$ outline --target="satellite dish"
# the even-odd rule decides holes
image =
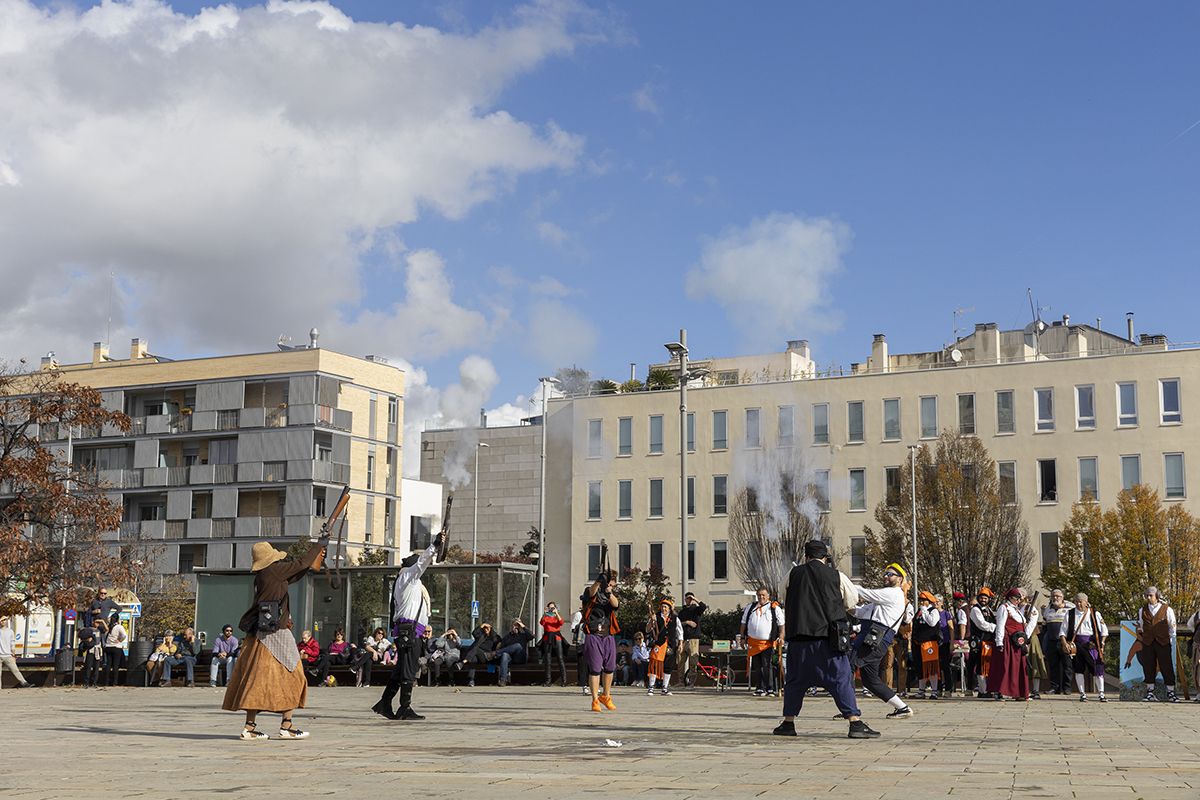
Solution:
[[[1039,334],[1043,332],[1047,329],[1046,323],[1040,319],[1036,320],[1036,329]]]
[[[950,355],[951,360],[955,363],[961,363],[963,359],[963,353],[957,348],[952,348]]]

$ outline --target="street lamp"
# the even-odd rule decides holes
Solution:
[[[472,625],[474,625],[474,614],[476,603],[477,572],[474,568],[477,562],[478,530],[478,498],[479,476],[479,452],[481,448],[489,448],[489,444],[477,441],[474,458],[473,487],[473,523],[472,546],[472,563],[473,567],[472,576],[471,603]]]
[[[911,495],[912,541],[912,567],[914,602],[914,608],[919,607],[918,573],[917,562],[917,527],[916,496],[916,463],[917,445],[909,445],[910,455]]]
[[[677,358],[679,363],[680,404],[679,409],[680,431],[680,564],[680,574],[681,592],[678,602],[682,603],[687,591],[688,580],[687,569],[688,542],[687,523],[687,417],[687,398],[686,393],[688,376],[687,369],[688,348],[686,344],[687,338],[686,329],[680,329],[679,340],[664,345],[673,358]]]
[[[536,594],[537,600],[537,607],[539,611],[545,607],[545,557],[546,479],[548,388],[551,384],[557,389],[561,389],[561,383],[553,377],[543,377],[538,379],[541,386],[541,426],[539,515],[538,530],[538,555],[536,574],[537,586]]]

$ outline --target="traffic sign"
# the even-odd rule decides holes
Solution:
[[[134,603],[127,606],[129,613],[132,618],[140,618],[142,615],[142,603]]]
[[[65,621],[71,622],[75,621],[77,617],[77,613],[75,609],[67,609],[64,613],[64,617]]]
[[[471,615],[472,619],[478,618],[480,615],[480,604],[478,600],[473,600],[471,604]]]

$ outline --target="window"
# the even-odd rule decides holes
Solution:
[[[663,417],[660,415],[654,415],[649,417],[649,452],[652,454],[659,454],[663,453]]]
[[[721,371],[716,374],[716,381],[718,385],[724,386],[737,385],[739,381],[739,373],[735,370],[728,371]]]
[[[618,573],[619,577],[624,578],[632,569],[632,544],[618,544]]]
[[[898,508],[900,504],[901,492],[901,471],[899,467],[887,467],[885,470],[885,501],[888,508]]]
[[[1137,401],[1137,388],[1135,383],[1119,383],[1117,387],[1118,401],[1118,425],[1123,427],[1136,426],[1138,422]]]
[[[370,543],[372,540],[374,529],[374,521],[375,507],[373,498],[367,498],[364,516],[364,541]]]
[[[588,458],[598,458],[602,456],[603,452],[603,442],[602,433],[603,429],[602,420],[596,419],[588,420]]]
[[[1185,489],[1184,458],[1183,453],[1169,453],[1164,455],[1164,473],[1165,495],[1167,499],[1183,499],[1186,495]]]
[[[1161,419],[1161,424],[1173,424],[1181,422],[1180,384],[1179,379],[1161,379],[1159,384]]]
[[[827,470],[820,470],[815,472],[813,481],[818,509],[822,512],[828,512],[831,510],[830,503],[830,472]]]
[[[387,421],[389,425],[394,425],[398,423],[398,398],[394,397],[388,397]]]
[[[687,479],[687,513],[689,517],[695,516],[695,477],[690,475]]]
[[[1011,461],[998,463],[998,471],[1000,498],[1003,503],[1007,505],[1013,505],[1017,503],[1016,482],[1016,463]]]
[[[712,429],[713,433],[712,444],[712,449],[717,450],[723,450],[727,448],[727,412],[723,410],[712,412]]]
[[[1089,385],[1075,387],[1076,407],[1076,430],[1087,430],[1096,428],[1094,394],[1094,387]]]
[[[1041,564],[1043,572],[1048,568],[1057,567],[1059,563],[1059,534],[1057,531],[1041,532]]]
[[[866,537],[852,537],[850,541],[851,554],[850,575],[851,579],[861,579],[865,576],[866,556]]]
[[[963,490],[971,495],[977,491],[977,485],[976,476],[977,478],[976,465],[973,463],[963,463],[960,468],[960,474]]]
[[[849,469],[850,493],[850,503],[849,507],[851,511],[862,511],[866,510],[866,502],[865,469]]]
[[[761,446],[760,420],[760,410],[756,408],[745,409],[745,446],[748,448],[757,448]]]
[[[1140,462],[1140,455],[1126,455],[1121,457],[1122,490],[1127,490],[1140,483],[1141,483]]]
[[[900,399],[885,399],[883,402],[883,415],[884,439],[890,441],[901,440]]]
[[[813,404],[812,422],[813,428],[812,439],[813,445],[827,445],[829,441],[828,416],[828,404]]]
[[[1039,497],[1039,503],[1057,503],[1057,491],[1056,464],[1054,459],[1044,459],[1038,461]]]
[[[618,519],[630,519],[632,516],[632,480],[620,480],[618,483]]]
[[[600,559],[601,553],[601,545],[597,544],[588,544],[588,579],[594,579],[601,569]]]
[[[178,553],[178,572],[181,574],[191,573],[194,569],[206,567],[207,545],[203,544],[194,544],[192,545],[180,545]]]
[[[319,518],[324,518],[326,514],[327,501],[323,490],[319,490],[314,494],[313,501],[313,516]],[[419,548],[415,546],[411,549],[423,549],[425,547]],[[428,548],[428,543],[424,546]]]
[[[1055,431],[1053,392],[1052,388],[1035,389],[1036,424],[1034,429],[1039,432]]]
[[[1098,500],[1099,496],[1098,489],[1098,463],[1096,457],[1082,457],[1078,459],[1079,469],[1079,498],[1081,502],[1089,502]]]
[[[695,452],[695,412],[688,412],[686,419],[686,445],[688,453]]]
[[[1010,434],[1015,432],[1014,394],[1012,390],[1003,390],[996,393],[997,427],[997,434]]]
[[[369,453],[367,457],[366,478],[366,487],[369,491],[374,489],[375,457],[375,453]]]
[[[864,428],[863,405],[862,401],[851,401],[847,403],[848,419],[848,436],[847,441],[851,443],[858,443],[864,441]]]
[[[415,515],[410,518],[410,550],[425,550],[432,542],[432,517]],[[589,577],[594,577],[594,571],[589,573]]]
[[[728,567],[727,541],[713,541],[713,581],[724,581],[728,579]]]
[[[794,441],[794,406],[787,405],[778,407],[778,419],[777,432],[778,444],[781,446],[791,446]]]
[[[655,478],[649,480],[649,517],[662,517],[663,513],[663,479],[659,478]]]
[[[727,476],[723,475],[717,475],[713,477],[713,515],[723,515],[727,514]]]
[[[226,464],[237,464],[237,438],[231,438],[229,439],[217,439],[209,442],[209,463],[216,465]]]
[[[649,548],[649,570],[654,571],[661,572],[663,567],[663,543],[650,543]]]
[[[601,518],[601,481],[588,481],[588,520],[597,520]]]
[[[975,395],[972,393],[959,394],[957,398],[958,404],[958,421],[959,431],[961,435],[974,435],[976,431],[975,414]]]
[[[936,396],[926,396],[920,398],[920,421],[921,429],[920,434],[921,438],[926,439],[936,438],[938,434],[937,409],[937,400]]]
[[[689,541],[687,544],[687,570],[689,582],[695,581],[695,542]]]
[[[628,456],[632,455],[632,418],[626,417],[618,419],[618,439],[619,437],[618,452],[618,456]]]

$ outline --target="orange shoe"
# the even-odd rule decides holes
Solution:
[[[600,695],[598,699],[609,711],[616,711],[616,706],[611,696],[609,695]]]
[[[602,712],[602,705],[600,699],[593,699],[591,707],[591,711],[598,713]]]

